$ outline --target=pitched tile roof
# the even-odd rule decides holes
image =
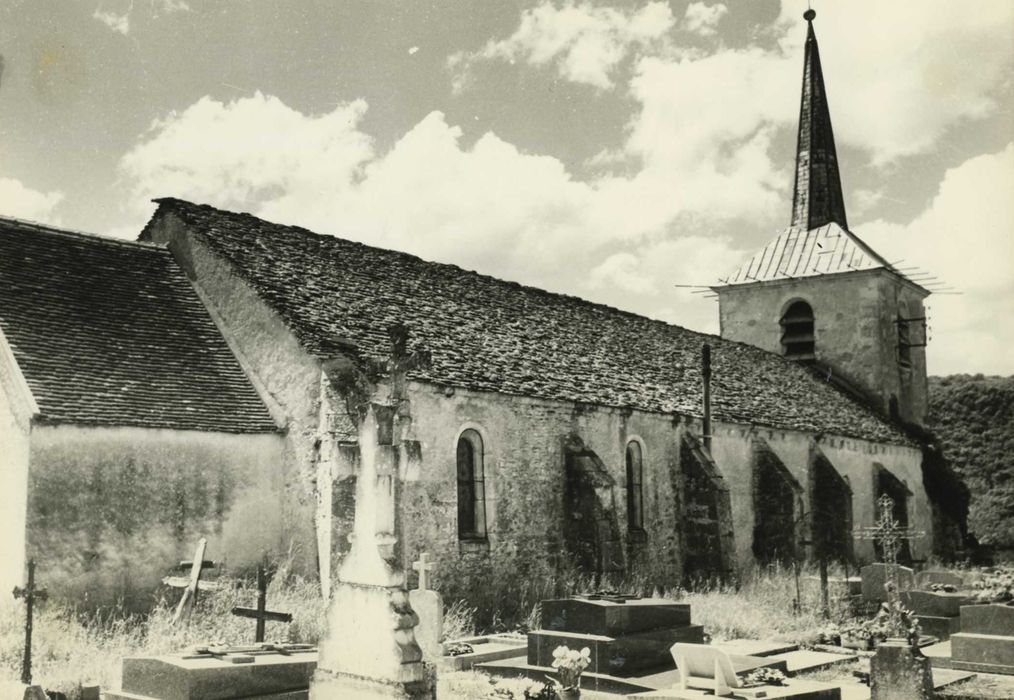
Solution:
[[[808,231],[798,227],[787,228],[722,281],[724,285],[747,284],[756,282],[821,276],[825,274],[850,272],[883,268],[903,277],[892,265],[854,234],[836,223],[832,222]]]
[[[176,199],[162,199],[152,222],[167,214],[176,215],[239,274],[281,316],[305,348],[323,359],[341,353],[343,340],[352,342],[362,354],[382,361],[391,353],[387,327],[398,322],[410,328],[410,346],[430,351],[431,366],[411,371],[410,376],[438,384],[484,391],[695,416],[701,416],[700,348],[705,341],[713,345],[713,410],[715,418],[787,429],[829,433],[903,444],[908,438],[865,406],[845,396],[806,369],[759,349],[571,297],[552,293],[403,254]]]
[[[70,232],[0,217],[0,325],[38,405],[42,422],[129,426],[235,432],[267,432],[277,428],[179,266],[165,248]]]

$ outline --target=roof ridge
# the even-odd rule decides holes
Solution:
[[[59,235],[127,247],[169,251],[162,245],[145,241],[139,241],[117,238],[101,234],[74,229],[60,228],[32,220],[0,215],[0,228],[4,227],[4,225],[40,233]]]
[[[157,203],[177,204],[208,209],[218,213],[250,218],[315,239],[335,240],[351,245],[367,249],[384,251],[413,261],[448,269],[458,270],[467,274],[554,298],[576,301],[587,306],[603,310],[613,314],[625,316],[691,333],[706,339],[713,339],[729,342],[719,335],[695,330],[683,326],[622,309],[603,303],[590,300],[580,296],[553,291],[465,268],[456,264],[429,260],[414,254],[390,248],[385,248],[353,240],[332,234],[321,233],[299,226],[279,223],[261,218],[248,212],[239,212],[219,208],[208,204],[192,202],[173,197],[153,199]]]

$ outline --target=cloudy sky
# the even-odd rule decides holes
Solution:
[[[0,13],[0,214],[133,239],[153,209],[150,198],[174,194],[580,296],[708,332],[717,332],[717,304],[674,284],[713,284],[789,222],[806,0],[632,2],[440,0],[6,0]],[[922,267],[963,293],[930,297],[930,373],[1014,373],[1014,2],[930,0],[813,1],[851,228],[890,259]]]

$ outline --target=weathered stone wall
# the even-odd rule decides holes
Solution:
[[[30,417],[33,410],[31,397],[3,336],[0,331],[0,563],[0,591],[9,591],[16,585],[22,585],[26,559],[25,534],[27,507],[27,479],[29,464]]]
[[[721,337],[751,344],[782,355],[780,318],[790,303],[801,300],[810,304],[814,312],[817,361],[838,372],[848,381],[879,401],[879,408],[886,414],[890,411],[890,396],[897,396],[901,418],[921,425],[925,418],[927,405],[925,347],[912,347],[910,367],[901,367],[898,360],[898,317],[915,318],[925,316],[920,291],[883,269],[817,277],[774,281],[719,289]],[[911,339],[921,342],[923,338],[922,326],[918,322],[911,325]]]
[[[282,490],[279,465],[283,450],[282,437],[272,434],[251,435],[129,428],[95,428],[36,425],[31,433],[31,469],[28,486],[28,553],[37,560],[39,575],[49,590],[86,607],[122,600],[135,610],[149,604],[162,576],[181,560],[191,558],[198,538],[208,538],[208,558],[225,561],[231,570],[246,568],[266,555],[284,553],[288,543],[283,539],[278,504]]]
[[[284,453],[281,466],[282,498],[279,506],[286,535],[292,545],[296,569],[308,574],[317,572],[318,548],[314,525],[317,509],[317,492],[322,445],[333,446],[333,440],[326,439],[328,402],[320,399],[325,387],[319,362],[303,349],[278,315],[260,299],[254,290],[233,272],[229,264],[214,254],[173,215],[161,217],[149,230],[152,242],[167,244],[179,264],[184,268],[209,312],[276,421],[284,430]]]
[[[422,467],[417,479],[402,486],[404,564],[408,565],[423,549],[440,558],[457,557],[474,549],[475,545],[458,543],[456,523],[456,442],[462,431],[471,428],[483,435],[490,547],[513,543],[539,543],[548,557],[561,550],[565,513],[561,507],[565,485],[564,441],[573,434],[598,456],[617,484],[615,499],[625,517],[619,518],[628,569],[674,582],[683,574],[683,492],[680,442],[684,430],[700,435],[700,421],[619,409],[584,407],[558,402],[448,389],[412,382],[411,393],[414,437],[422,444]],[[797,484],[797,515],[810,510],[809,484],[815,444],[841,475],[847,477],[853,492],[853,525],[871,524],[876,496],[873,490],[876,463],[898,475],[914,493],[909,500],[910,526],[930,531],[930,510],[920,477],[921,452],[917,449],[828,436],[816,440],[808,434],[716,422],[713,428],[712,453],[730,491],[735,548],[734,563],[741,568],[753,562],[754,503],[753,472],[759,442],[772,452]],[[624,451],[629,440],[639,440],[643,450],[645,533],[640,537],[627,532]],[[928,538],[915,543],[914,555],[920,559],[930,551]],[[856,555],[869,561],[873,549],[864,543],[856,548]],[[808,520],[800,523],[800,536],[805,538]]]

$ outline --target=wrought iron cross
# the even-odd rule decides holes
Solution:
[[[231,613],[236,616],[251,618],[256,620],[255,642],[260,643],[264,642],[266,621],[292,622],[292,615],[288,613],[273,612],[266,609],[267,580],[263,565],[258,567],[257,574],[258,592],[257,609],[236,607],[232,609]]]
[[[902,542],[924,536],[924,532],[901,526],[899,522],[895,520],[893,516],[895,501],[885,493],[877,501],[879,513],[876,526],[859,528],[854,533],[855,537],[862,540],[873,540],[881,545],[883,562],[888,565],[888,600],[895,603],[898,599],[897,556]]]
[[[24,598],[26,603],[26,615],[24,653],[23,657],[21,682],[30,686],[32,679],[32,648],[33,614],[35,601],[44,601],[48,596],[47,592],[43,589],[35,587],[35,560],[29,560],[27,567],[27,583],[25,587],[14,587],[13,594],[15,598]]]

